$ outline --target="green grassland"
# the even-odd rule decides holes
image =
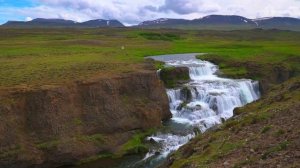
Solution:
[[[59,84],[76,80],[84,79],[95,76],[109,76],[117,74],[129,73],[143,69],[144,56],[177,53],[192,53],[194,52],[214,54],[229,60],[246,61],[255,61],[260,64],[269,63],[284,63],[295,68],[299,67],[300,51],[300,32],[269,30],[214,31],[186,30],[169,30],[165,29],[149,30],[124,28],[116,29],[10,29],[0,28],[0,88],[19,86],[37,86],[47,84]],[[243,70],[238,73],[244,73]]]

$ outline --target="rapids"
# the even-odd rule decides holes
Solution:
[[[179,54],[175,55],[154,56],[150,58],[165,62],[165,66],[184,67],[188,67],[191,81],[177,88],[171,89],[167,89],[166,91],[169,98],[170,110],[173,116],[171,120],[165,123],[166,130],[157,133],[147,138],[148,141],[154,144],[149,153],[144,157],[144,159],[127,167],[141,167],[152,168],[158,165],[171,153],[175,151],[181,146],[187,143],[190,139],[216,125],[220,124],[233,116],[233,111],[236,107],[240,107],[252,102],[260,98],[259,86],[258,82],[248,79],[233,79],[223,78],[216,75],[218,71],[218,66],[206,61],[203,61],[195,58],[195,54]]]

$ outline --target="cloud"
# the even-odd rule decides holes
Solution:
[[[199,11],[199,8],[202,4],[202,2],[198,0],[165,0],[165,4],[163,6],[159,7],[159,11],[168,12],[168,11],[172,11],[179,14],[187,14],[194,13]]]
[[[167,13],[173,12],[180,15],[186,15],[196,13],[214,13],[218,12],[221,8],[218,4],[211,1],[207,2],[206,2],[202,0],[165,0],[164,4],[158,7],[150,6],[145,6],[144,9],[147,10],[154,12],[158,12]]]
[[[27,17],[26,16],[25,21],[31,21],[34,20],[30,17]]]
[[[277,16],[281,16],[300,17],[300,0],[233,0],[228,1],[220,0],[137,0],[67,0],[31,0],[31,5],[25,6],[0,6],[0,20],[24,20],[29,18],[58,18],[74,20],[79,22],[94,19],[116,19],[121,21],[126,24],[136,24],[142,21],[155,19],[158,18],[177,18],[192,19],[201,17],[212,14],[237,15],[245,16],[251,18]]]

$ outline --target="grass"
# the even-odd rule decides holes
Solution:
[[[144,143],[144,139],[148,136],[149,136],[155,132],[156,132],[155,129],[150,129],[144,132],[140,132],[135,134],[127,143],[123,144],[121,148],[119,150],[115,155],[115,157],[121,157],[125,155],[138,154],[144,153],[148,152],[148,148],[147,144]]]
[[[83,80],[90,77],[97,76],[110,76],[116,74],[128,73],[142,69],[145,56],[153,55],[179,53],[188,53],[195,52],[216,54],[227,59],[242,61],[256,61],[261,63],[280,62],[285,62],[290,66],[299,69],[298,63],[299,63],[300,44],[299,40],[300,36],[299,32],[264,30],[226,31],[165,30],[115,29],[10,29],[0,28],[0,87],[29,86],[37,86],[47,84],[60,84],[77,80]],[[234,73],[237,69],[227,69],[228,73]],[[242,69],[237,71],[238,74],[247,73]],[[156,65],[157,68],[162,65]]]
[[[268,156],[272,154],[286,149],[289,143],[288,141],[283,141],[285,142],[282,142],[273,147],[269,148],[261,157],[262,160],[267,159]]]
[[[261,131],[262,135],[263,134],[269,131],[270,129],[271,131],[272,126],[268,125],[264,127]]]
[[[223,131],[220,131],[216,133],[210,138],[209,142],[201,142],[207,144],[203,149],[202,152],[197,154],[198,155],[193,155],[187,159],[177,160],[173,163],[172,167],[176,168],[188,166],[192,162],[194,166],[196,165],[199,167],[206,167],[207,164],[211,163],[232,151],[243,146],[244,145],[244,141],[229,141],[230,136],[229,138],[228,133],[227,133]],[[200,141],[201,140],[197,141],[200,142]]]
[[[164,65],[165,67],[165,63],[160,61],[154,61],[154,65],[156,70],[159,70],[165,68]]]
[[[176,34],[168,33],[162,33],[146,32],[142,32],[144,33],[140,33],[140,36],[144,37],[145,39],[152,40],[157,40],[170,41],[179,40],[180,38],[180,36]]]
[[[55,140],[46,142],[38,144],[37,143],[37,148],[43,150],[49,150],[58,146],[61,142],[58,140]]]
[[[131,139],[130,139],[124,144],[116,151],[112,153],[110,152],[102,152],[96,155],[93,155],[86,158],[80,160],[76,165],[80,165],[85,164],[104,159],[109,159],[116,160],[121,158],[125,156],[126,155],[144,154],[144,153],[148,152],[148,147],[144,140],[147,136],[149,136],[155,132],[157,131],[154,129],[150,129],[146,131],[139,131],[134,134]],[[106,140],[104,136],[100,134],[96,134],[88,136],[83,136],[75,137],[79,140],[86,142],[91,142],[100,146],[102,145],[102,147],[105,140]]]
[[[220,63],[222,64],[219,64],[219,67],[224,75],[227,76],[231,77],[232,78],[239,78],[245,76],[247,73],[247,69],[244,67],[231,67],[231,66],[224,63]]]

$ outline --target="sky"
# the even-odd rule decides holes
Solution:
[[[137,24],[146,20],[153,20],[159,18],[175,18],[192,19],[204,17],[204,16],[213,14],[230,15],[239,15],[254,19],[256,18],[280,16],[293,17],[300,18],[300,0],[0,0],[0,24],[2,24],[9,20],[29,21],[35,18],[56,18],[73,20],[79,22],[95,19],[116,19],[127,25]]]

